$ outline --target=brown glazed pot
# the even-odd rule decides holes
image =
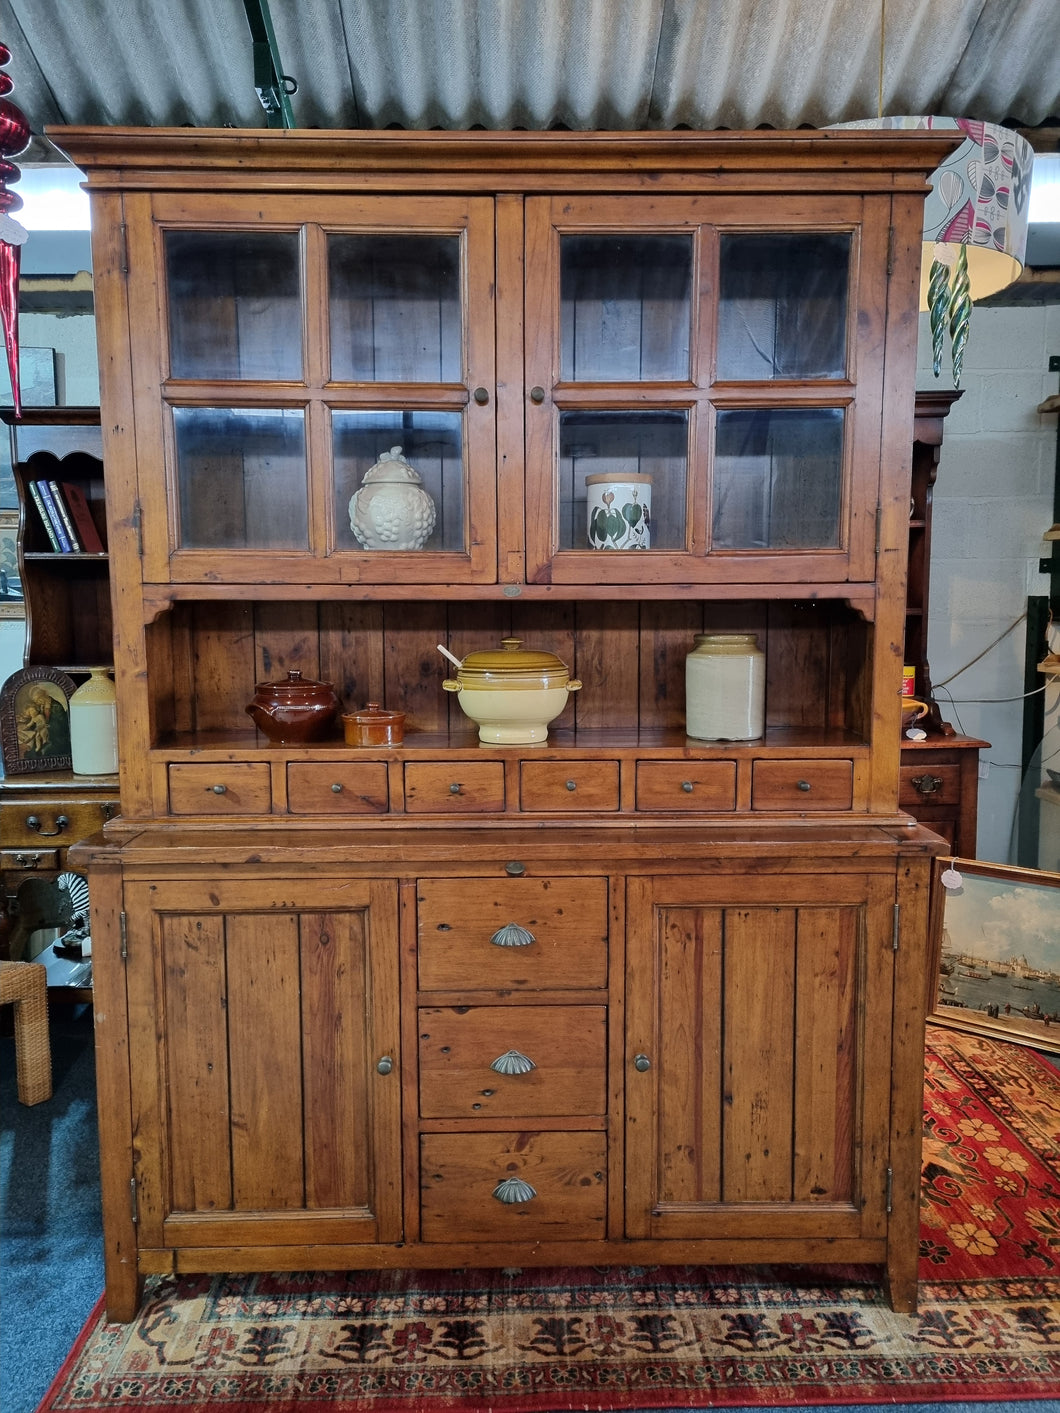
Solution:
[[[368,702],[363,709],[342,716],[346,744],[357,747],[393,746],[402,743],[404,729],[405,713],[383,709],[378,703]]]
[[[245,709],[260,730],[273,744],[294,745],[320,738],[333,722],[339,708],[339,701],[332,684],[303,678],[301,671],[291,670],[283,681],[256,684],[254,699]]]

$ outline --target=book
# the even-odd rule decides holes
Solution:
[[[73,548],[66,531],[65,526],[53,501],[49,483],[44,480],[38,480],[32,483],[37,489],[42,500],[47,517],[57,537],[59,550],[64,553],[71,553]]]
[[[52,501],[66,531],[70,544],[71,551],[80,552],[82,548],[80,541],[75,531],[73,523],[57,482],[52,479],[46,483],[52,497]]]
[[[62,547],[49,515],[39,488],[41,483],[31,479],[27,484],[30,495],[37,510],[52,548],[56,552],[62,552]]]
[[[81,487],[75,483],[64,482],[59,484],[59,489],[64,499],[83,551],[87,553],[105,553],[105,548],[89,507],[88,502]]]

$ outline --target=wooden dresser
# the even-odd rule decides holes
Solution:
[[[109,1313],[131,1319],[148,1272],[419,1265],[693,1262],[869,1262],[883,1268],[895,1309],[916,1306],[924,974],[932,859],[941,842],[899,807],[899,720],[922,205],[927,178],[953,141],[912,133],[531,134],[56,129],[50,136],[86,172],[91,201],[119,695],[122,818],[77,852],[92,874]],[[509,637],[558,656],[583,683],[540,745],[484,746],[450,692],[439,642],[460,658]],[[755,633],[767,660],[765,734],[751,741],[697,741],[684,734],[684,658],[701,632]],[[320,740],[277,747],[257,733],[244,711],[256,688],[294,671],[333,683],[347,710],[373,701],[408,714],[400,746],[350,748],[337,724]],[[423,480],[436,520],[420,548],[365,547],[352,532],[348,505],[381,455],[396,448]],[[650,548],[593,550],[585,533],[588,476],[651,476]]]

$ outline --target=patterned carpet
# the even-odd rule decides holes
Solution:
[[[322,1274],[152,1278],[140,1318],[128,1327],[91,1320],[40,1412],[152,1409],[157,1413],[318,1411],[532,1413],[573,1409],[690,1408],[1060,1397],[1060,1073],[1040,1057],[1018,1046],[931,1028],[926,1070],[920,1314],[912,1317],[891,1313],[870,1270],[666,1268]]]

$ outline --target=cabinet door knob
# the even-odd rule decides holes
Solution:
[[[211,787],[209,787],[212,792],[218,795],[224,795],[227,791],[227,786],[223,784],[216,784]]]
[[[506,1205],[527,1202],[536,1196],[537,1192],[530,1184],[519,1178],[512,1177],[500,1181],[492,1191],[492,1196]]]
[[[378,1061],[376,1067],[379,1074],[384,1075],[389,1075],[393,1069],[393,1062],[391,1056],[383,1056]]]
[[[473,397],[475,402],[480,405],[486,405],[489,401],[489,392],[485,387],[479,386],[474,390]]]
[[[500,947],[522,947],[531,945],[536,942],[536,937],[528,930],[513,922],[496,930],[489,939],[491,944]]]
[[[925,796],[937,793],[942,787],[943,783],[942,778],[934,775],[923,775],[912,778],[911,783],[920,794]]]
[[[545,395],[544,389],[539,386],[533,386],[530,391],[530,398],[533,403],[540,404],[544,401]]]
[[[686,793],[693,793],[693,782],[689,781],[683,781],[681,787],[682,791]]]
[[[651,1067],[651,1061],[649,1057],[643,1053],[639,1053],[634,1058],[633,1064],[635,1069],[639,1072],[647,1072]]]
[[[797,790],[804,792],[809,792],[811,789],[811,783],[805,780],[799,780],[797,783]]]
[[[573,779],[568,779],[565,783],[565,787],[568,792],[574,792],[577,788],[577,782]]]
[[[520,1075],[528,1073],[537,1068],[536,1063],[516,1049],[511,1049],[504,1054],[496,1058],[490,1065],[491,1070],[506,1075]]]

